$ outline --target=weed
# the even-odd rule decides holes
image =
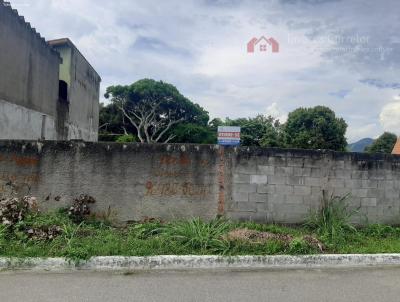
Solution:
[[[161,222],[159,222],[155,221],[155,222],[142,223],[131,225],[128,230],[129,235],[133,238],[140,239],[147,239],[153,236],[160,234],[162,230],[162,226]]]
[[[342,224],[339,229],[336,222],[331,229],[328,222],[321,229],[319,224],[314,224],[312,229],[301,227],[293,227],[252,223],[235,223],[221,218],[206,222],[197,218],[186,221],[173,221],[166,223],[152,219],[147,219],[141,222],[122,228],[113,227],[97,221],[86,220],[78,224],[71,220],[67,213],[54,212],[52,213],[33,213],[24,216],[23,220],[19,221],[13,226],[0,225],[0,255],[16,257],[66,257],[74,262],[86,260],[93,256],[109,256],[113,255],[132,256],[171,255],[205,255],[209,254],[230,256],[245,255],[306,254],[321,252],[350,253],[367,253],[400,252],[400,228],[380,225],[373,225],[361,228],[356,232]],[[335,240],[323,245],[321,239],[327,239],[314,234],[327,234],[332,228],[346,240]]]
[[[69,208],[68,213],[69,216],[74,222],[79,223],[85,220],[89,217],[91,212],[90,209],[90,205],[96,202],[94,198],[88,195],[80,195],[78,198],[74,199],[72,206]]]
[[[349,195],[341,197],[332,197],[329,199],[323,199],[323,204],[320,210],[314,213],[311,213],[305,225],[307,227],[314,231],[327,241],[332,242],[343,239],[348,232],[357,232],[356,228],[351,224],[350,219],[357,211],[350,211],[347,202]]]
[[[209,249],[215,249],[219,250],[221,247],[225,248],[226,244],[224,241],[223,236],[229,231],[232,226],[229,222],[223,219],[215,219],[209,222],[204,222],[199,219],[201,218],[195,218],[188,221],[182,221],[168,224],[164,227],[162,232],[164,236],[166,236],[178,241],[182,244],[190,247],[194,249],[206,250]]]
[[[303,238],[299,237],[297,238],[295,238],[289,243],[287,251],[290,254],[312,254],[316,252],[318,250],[316,249]]]
[[[387,238],[391,236],[395,236],[400,234],[400,229],[391,226],[378,224],[371,224],[373,225],[369,225],[362,230],[363,234],[370,236],[381,238]]]

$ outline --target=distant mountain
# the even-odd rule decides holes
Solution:
[[[368,146],[372,145],[374,141],[374,139],[370,138],[365,138],[353,143],[348,145],[348,148],[350,152],[364,152],[365,148]]]

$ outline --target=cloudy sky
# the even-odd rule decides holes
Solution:
[[[129,84],[141,78],[153,78],[174,84],[182,93],[208,110],[212,117],[250,117],[259,113],[272,115],[284,120],[289,112],[301,106],[327,105],[348,122],[349,126],[347,136],[350,142],[365,137],[376,137],[385,130],[400,133],[400,0],[172,0],[10,0],[11,4],[47,39],[69,37],[98,71],[102,78],[102,94],[107,86],[115,84]],[[263,52],[247,53],[247,43],[253,38],[263,37],[273,37],[280,45],[280,53]]]

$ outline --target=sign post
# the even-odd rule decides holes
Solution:
[[[219,126],[218,129],[218,143],[219,145],[228,146],[235,146],[240,145],[240,127],[224,126]]]

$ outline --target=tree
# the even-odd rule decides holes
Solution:
[[[286,146],[290,148],[317,149],[327,149],[339,151],[346,151],[347,142],[345,136],[347,125],[343,118],[337,118],[334,112],[330,108],[322,106],[317,106],[312,108],[299,108],[289,114],[288,119],[284,127],[284,131]]]
[[[198,125],[189,123],[189,124],[184,123],[177,125],[173,131],[175,137],[171,142],[180,143],[184,143],[207,144],[215,144],[217,140],[217,132],[211,128],[207,126]]]
[[[376,139],[372,145],[365,148],[365,152],[372,153],[386,153],[391,154],[392,151],[396,143],[397,139],[397,135],[389,132],[384,132],[381,136]]]
[[[112,104],[122,113],[123,118],[121,121],[125,129],[126,125],[130,125],[135,130],[135,134],[138,138],[140,142],[154,143],[161,142],[167,143],[176,137],[172,130],[178,123],[191,123],[206,126],[209,119],[208,112],[182,95],[173,85],[161,81],[157,81],[150,79],[144,79],[127,86],[114,86],[108,87],[105,95],[106,99],[111,97]]]
[[[283,147],[282,134],[282,129],[279,120],[275,119],[272,117],[267,117],[263,115],[259,115],[254,118],[240,118],[234,120],[227,118],[224,125],[229,126],[241,126],[241,144],[245,146],[251,146],[274,147]],[[216,123],[219,121],[215,119]]]
[[[102,103],[100,104],[99,119],[99,140],[109,140],[113,141],[122,135],[127,135],[136,131],[133,126],[125,122],[126,119],[116,105],[112,103],[106,106]]]

